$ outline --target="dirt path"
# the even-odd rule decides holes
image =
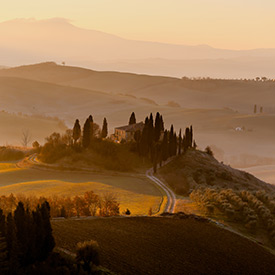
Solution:
[[[176,196],[174,192],[165,184],[159,179],[155,176],[153,174],[153,168],[146,170],[146,174],[147,178],[148,178],[160,187],[166,195],[167,197],[167,203],[165,207],[163,212],[165,212],[174,213],[176,202]],[[169,159],[164,165],[168,164],[172,159]]]

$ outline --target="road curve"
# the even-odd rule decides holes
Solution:
[[[163,182],[153,175],[153,168],[150,169],[146,171],[146,176],[156,184],[163,190],[167,197],[167,203],[165,207],[163,212],[174,213],[175,206],[176,202],[176,197],[174,192],[166,185]]]

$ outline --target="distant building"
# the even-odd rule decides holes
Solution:
[[[129,125],[118,127],[115,128],[115,132],[111,137],[112,140],[116,142],[126,141],[127,142],[134,141],[134,137],[136,132],[138,131],[142,132],[143,128],[144,128],[144,124],[143,122],[139,122],[139,123]]]

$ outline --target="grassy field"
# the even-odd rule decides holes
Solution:
[[[15,165],[17,164],[11,163],[0,163],[0,173],[12,172],[13,171],[19,170],[19,168]]]
[[[145,176],[139,175],[125,175],[119,174],[109,175],[80,172],[59,171],[51,170],[25,169],[19,169],[13,164],[2,164],[0,172],[0,195],[19,194],[42,196],[54,196],[52,195],[69,196],[81,195],[91,190],[100,195],[107,193],[114,193],[120,204],[120,209],[122,213],[128,207],[133,215],[147,215],[150,208],[156,213],[160,210],[160,206],[163,200],[167,200],[162,195],[161,191],[150,181]]]
[[[52,220],[53,231],[57,246],[74,252],[77,242],[93,239],[99,243],[100,249],[101,264],[111,270],[120,274],[275,274],[275,256],[260,246],[240,236],[209,223],[190,219],[184,219],[148,217],[131,218],[98,218],[86,220]]]

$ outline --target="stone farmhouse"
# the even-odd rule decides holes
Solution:
[[[144,124],[143,122],[139,122],[139,123],[118,127],[115,128],[115,132],[111,137],[112,140],[119,143],[122,141],[131,142],[129,141],[134,141],[134,137],[136,132],[138,131],[142,132],[143,128],[144,128]]]

